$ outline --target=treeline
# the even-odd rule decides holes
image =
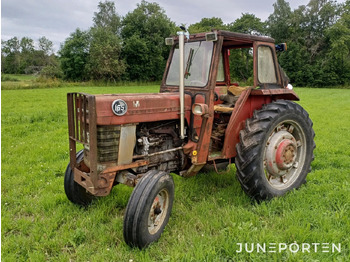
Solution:
[[[7,41],[2,41],[2,73],[30,73],[37,72],[44,76],[62,78],[66,80],[79,81],[93,80],[114,81],[126,80],[135,81],[156,81],[161,79],[169,50],[164,44],[164,38],[175,34],[178,29],[176,24],[167,17],[164,10],[156,3],[150,3],[142,0],[133,11],[122,17],[117,13],[114,2],[108,1],[98,3],[98,11],[93,14],[93,26],[87,31],[77,29],[63,42],[56,56],[52,51],[52,42],[45,38],[39,39],[38,49],[34,47],[33,40],[24,37],[20,40],[15,37]],[[317,86],[350,85],[350,0],[342,4],[329,0],[312,0],[307,4],[292,10],[288,2],[284,0],[277,0],[274,6],[274,11],[265,22],[253,14],[246,13],[232,23],[224,24],[220,17],[204,18],[200,21],[188,27],[190,33],[204,32],[214,29],[221,29],[257,35],[266,35],[275,38],[277,42],[287,42],[289,51],[279,54],[279,60],[281,65],[285,70],[293,83],[299,86]],[[231,76],[238,80],[247,80],[252,69],[251,65],[250,52],[230,54],[238,61],[232,69]]]
[[[311,0],[307,6],[301,6],[293,12],[284,0],[278,0],[274,7],[274,11],[266,21],[267,31],[276,41],[288,43],[288,51],[280,54],[279,59],[282,67],[287,71],[289,76],[293,82],[300,86],[326,86],[350,84],[350,1],[348,0],[343,4],[337,4],[333,1],[323,0]]]
[[[50,40],[45,37],[40,37],[37,44],[31,39],[27,37],[20,38],[14,37],[6,41],[1,41],[1,69],[2,73],[15,74],[36,74],[41,72],[43,73],[50,68],[59,68],[59,63],[58,58],[54,55],[53,50],[53,44]]]

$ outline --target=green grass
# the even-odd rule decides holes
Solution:
[[[2,188],[1,207],[2,261],[191,261],[296,261],[350,261],[350,231],[350,141],[349,137],[350,123],[350,90],[312,89],[297,89],[303,107],[309,112],[314,124],[316,147],[312,173],[308,175],[307,184],[283,197],[259,204],[253,202],[243,193],[235,176],[235,167],[225,174],[201,173],[195,177],[186,179],[173,175],[175,182],[175,200],[171,218],[160,240],[143,251],[129,248],[123,241],[123,215],[132,189],[122,185],[115,187],[110,195],[100,199],[86,209],[79,208],[68,201],[64,193],[63,178],[68,159],[68,138],[66,108],[66,93],[72,91],[94,93],[158,92],[158,86],[138,87],[78,87],[24,90],[3,90],[1,96],[2,154],[1,176]],[[275,253],[236,253],[237,243],[294,243],[341,243],[342,253],[294,253],[289,252]]]
[[[115,82],[97,81],[75,82],[71,82],[65,81],[61,79],[40,77],[41,76],[18,74],[1,74],[1,90],[19,90],[38,89],[42,89],[66,87],[100,87],[113,86],[117,87],[126,86],[147,86],[158,85],[161,83],[155,82],[137,82],[123,81]]]
[[[2,81],[21,81],[26,82],[34,80],[38,77],[34,75],[16,74],[2,74]]]

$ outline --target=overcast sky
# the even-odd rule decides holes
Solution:
[[[54,42],[55,53],[67,37],[78,28],[85,30],[92,26],[92,20],[93,14],[97,11],[97,7],[99,0],[1,0],[1,40],[7,40],[15,36],[21,38],[25,36],[31,38],[37,42],[38,38],[44,36]],[[240,17],[242,13],[252,13],[264,21],[273,11],[273,4],[277,0],[168,0],[148,0],[148,2],[157,2],[165,11],[167,16],[178,25],[182,23],[188,25],[198,22],[205,17],[220,17],[225,23],[229,23]],[[118,14],[124,16],[129,12],[133,11],[142,0],[116,0],[115,3]],[[292,9],[296,9],[298,6],[307,4],[310,0],[289,0]],[[338,4],[346,0],[337,0]]]

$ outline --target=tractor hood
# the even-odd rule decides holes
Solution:
[[[153,94],[147,93],[141,94],[119,94],[95,95],[97,119],[97,125],[117,125],[134,123],[147,122],[175,119],[180,119],[180,100],[179,93],[155,93]],[[188,122],[190,118],[191,102],[191,97],[185,93],[185,116]]]

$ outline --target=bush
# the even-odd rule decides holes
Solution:
[[[63,73],[62,69],[58,66],[54,65],[49,65],[45,67],[39,72],[40,77],[45,78],[52,78],[50,79],[57,78],[63,78]]]

